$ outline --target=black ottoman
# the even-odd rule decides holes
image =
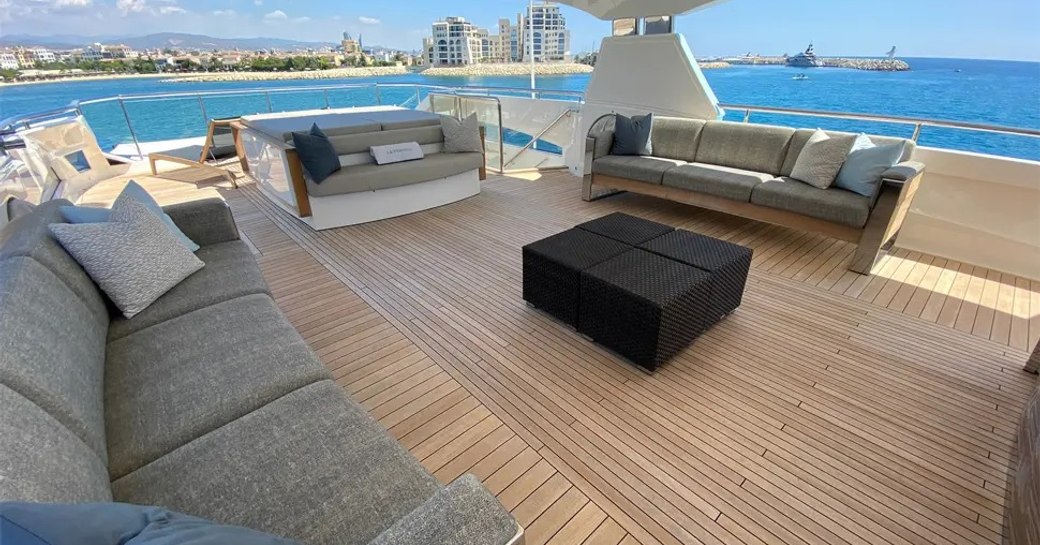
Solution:
[[[578,225],[577,228],[604,236],[634,246],[638,245],[665,234],[674,231],[673,227],[637,217],[621,213],[612,213],[612,214]]]
[[[712,277],[712,293],[706,327],[709,327],[739,307],[741,303],[752,258],[752,249],[688,231],[677,230],[642,244],[638,247],[662,256],[708,271]]]
[[[629,245],[582,230],[573,229],[524,246],[522,250],[523,266],[523,297],[526,302],[577,328],[581,271],[632,249]]]
[[[691,343],[706,327],[703,310],[710,297],[711,275],[703,270],[639,249],[634,249],[584,271],[581,276],[581,297],[578,324],[579,332],[637,364],[652,371]]]

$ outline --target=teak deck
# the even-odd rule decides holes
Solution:
[[[223,192],[258,258],[278,303],[344,388],[441,479],[447,482],[468,471],[479,476],[526,529],[527,544],[835,544],[1000,543],[1008,459],[1021,406],[1036,379],[1020,370],[1040,332],[1040,283],[900,250],[880,263],[875,276],[865,277],[844,270],[852,249],[847,243],[638,196],[623,195],[589,203],[580,201],[580,180],[557,172],[534,180],[494,176],[476,198],[411,216],[317,233],[271,204],[254,185]],[[653,376],[637,370],[521,301],[520,246],[616,209],[751,246],[756,252],[743,306]],[[193,187],[148,178],[141,180],[164,201],[200,197]],[[121,186],[109,183],[88,193],[85,202],[110,200]]]

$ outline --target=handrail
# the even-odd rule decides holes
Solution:
[[[920,127],[925,126],[948,128],[1025,136],[1040,137],[1040,129],[1035,129],[1011,127],[992,124],[976,123],[913,117],[872,114],[778,107],[772,107],[730,104],[719,104],[724,108],[745,111],[744,119],[746,123],[751,113],[768,113],[853,120],[907,124],[916,126],[915,137],[919,135]]]
[[[576,112],[574,109],[569,108],[564,111],[548,125],[543,129],[528,142],[508,161],[503,164],[502,170],[509,166],[517,159],[535,144],[550,131],[556,127],[562,120]]]

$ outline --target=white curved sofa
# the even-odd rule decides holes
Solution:
[[[442,153],[443,137],[439,114],[391,107],[342,109],[246,116],[236,125],[238,153],[244,168],[272,200],[317,230],[357,224],[403,215],[452,203],[478,194],[485,175],[483,153]],[[292,143],[292,132],[309,130],[315,122],[326,133],[339,155],[341,169],[319,184],[310,179],[300,162]],[[383,165],[376,165],[369,151],[371,147],[417,141],[425,153],[422,160]]]

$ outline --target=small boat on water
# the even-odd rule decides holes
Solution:
[[[808,80],[809,76],[803,72],[792,77],[792,79],[797,81]]]

